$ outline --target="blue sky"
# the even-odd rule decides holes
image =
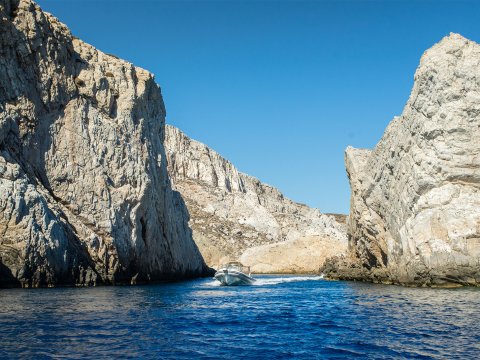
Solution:
[[[370,148],[377,143],[390,120],[401,112],[413,85],[413,75],[423,52],[450,32],[457,32],[475,41],[480,41],[480,1],[206,1],[38,0],[39,4],[69,26],[74,35],[104,51],[116,55],[153,72],[161,86],[167,109],[167,122],[179,127],[190,136],[207,144],[231,161],[241,170],[277,187],[290,198],[328,212],[349,213],[349,187],[342,155],[347,145]]]

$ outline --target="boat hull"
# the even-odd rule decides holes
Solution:
[[[221,284],[227,286],[250,285],[254,283],[255,279],[239,271],[222,269],[216,272],[214,276]]]

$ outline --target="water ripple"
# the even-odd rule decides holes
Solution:
[[[92,358],[237,359],[321,359],[360,358],[373,359],[414,358],[437,359],[476,358],[480,350],[478,334],[480,334],[480,289],[417,289],[346,282],[328,282],[317,277],[279,276],[259,277],[255,286],[237,287],[220,287],[208,279],[150,286],[73,289],[0,290],[0,358],[64,358],[75,359]]]

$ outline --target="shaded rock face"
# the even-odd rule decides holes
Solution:
[[[351,186],[351,208],[348,226],[350,257],[329,263],[329,276],[335,278],[367,279],[372,281],[431,286],[480,285],[480,45],[452,33],[424,54],[415,75],[415,83],[410,97],[401,116],[391,122],[381,140],[373,151],[348,148],[344,157]]]
[[[334,217],[321,214],[318,210],[292,201],[284,197],[277,189],[262,183],[257,179],[239,172],[231,163],[203,144],[189,138],[174,126],[166,125],[165,145],[168,161],[168,169],[174,187],[183,195],[191,217],[190,225],[193,231],[193,237],[208,265],[215,267],[225,262],[240,260],[246,265],[251,265],[254,272],[284,272],[317,272],[323,263],[326,255],[341,254],[346,248],[346,226],[336,221]],[[285,260],[293,254],[294,243],[301,244],[302,249],[310,249],[295,255],[295,262]],[[323,242],[331,244],[332,252],[319,251],[318,244]]]
[[[165,110],[159,87],[155,84],[153,75],[113,56],[108,55],[73,37],[65,25],[30,1],[0,0],[0,285],[42,286],[64,284],[86,285],[104,283],[129,283],[203,274],[207,268],[192,238],[188,225],[188,214],[179,193],[172,191],[167,173],[163,143]]]

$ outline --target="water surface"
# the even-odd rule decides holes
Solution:
[[[221,287],[212,279],[204,279],[168,284],[128,287],[70,288],[20,290],[0,290],[0,358],[127,358],[202,359],[273,359],[398,358],[478,358],[480,351],[480,289],[421,289],[347,282],[329,282],[316,277],[274,276],[262,276],[256,285],[240,287]]]

